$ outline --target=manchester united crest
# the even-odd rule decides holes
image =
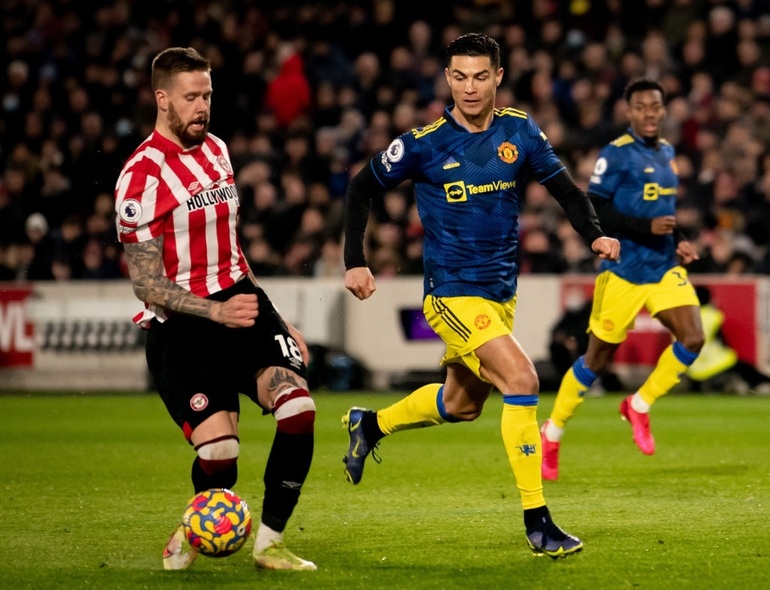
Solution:
[[[497,151],[498,157],[504,162],[508,164],[514,163],[518,158],[518,148],[513,144],[509,142],[504,142],[498,147]]]

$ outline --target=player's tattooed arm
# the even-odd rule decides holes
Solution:
[[[158,305],[170,310],[206,318],[216,321],[222,321],[217,315],[221,315],[221,305],[196,295],[179,286],[164,275],[162,258],[163,238],[159,237],[144,242],[123,244],[134,293],[139,299],[149,304]]]

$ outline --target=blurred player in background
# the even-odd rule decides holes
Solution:
[[[446,77],[454,102],[436,122],[400,135],[351,179],[346,197],[345,287],[362,301],[375,293],[375,282],[364,257],[363,241],[372,198],[408,179],[414,181],[417,206],[425,231],[424,254],[424,314],[431,327],[446,342],[446,382],[423,386],[392,406],[376,411],[352,407],[343,418],[349,434],[349,446],[345,459],[347,480],[357,485],[362,478],[365,458],[384,436],[403,430],[477,419],[493,388],[503,393],[502,431],[505,448],[520,491],[527,541],[534,554],[562,557],[582,550],[581,540],[562,531],[552,520],[542,492],[540,439],[537,425],[538,379],[532,362],[512,334],[517,282],[518,215],[524,174],[531,172],[563,206],[573,225],[601,258],[616,259],[619,253],[619,241],[604,236],[589,200],[575,184],[540,129],[526,113],[514,108],[494,109],[496,90],[503,77],[498,42],[485,35],[473,33],[456,38],[447,48]]]
[[[212,91],[209,61],[193,49],[174,47],[161,52],[152,63],[152,84],[158,108],[155,129],[126,162],[116,185],[117,230],[124,246],[134,292],[146,307],[134,320],[148,330],[146,350],[149,369],[166,408],[196,452],[191,474],[194,491],[234,487],[238,476],[239,438],[239,393],[243,393],[276,419],[276,431],[264,474],[265,489],[260,522],[252,555],[257,566],[269,569],[315,570],[316,565],[293,554],[283,543],[283,532],[295,506],[312,461],[315,409],[306,381],[307,347],[301,335],[279,315],[249,269],[236,235],[239,202],[226,144],[208,132]],[[164,569],[186,569],[198,554],[186,541],[181,524],[171,536],[163,553]]]
[[[627,132],[601,149],[589,184],[588,193],[604,227],[622,243],[622,259],[602,261],[595,283],[592,311],[588,325],[589,339],[586,353],[578,358],[563,377],[551,415],[542,428],[543,450],[543,478],[557,480],[559,448],[565,425],[582,402],[586,392],[608,365],[634,323],[636,317],[643,307],[670,331],[675,340],[662,353],[655,368],[636,393],[625,398],[620,405],[621,416],[631,424],[634,443],[645,455],[652,455],[655,449],[648,413],[652,405],[675,386],[696,358],[704,342],[698,298],[683,266],[698,258],[696,250],[677,230],[675,217],[678,182],[673,147],[659,135],[665,112],[664,89],[653,80],[637,80],[625,89],[630,126]]]

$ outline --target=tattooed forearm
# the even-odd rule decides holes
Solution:
[[[176,284],[163,274],[162,248],[163,244],[163,238],[158,238],[139,243],[125,243],[124,248],[134,293],[139,299],[147,303],[161,306],[167,309],[202,317],[213,319],[217,308],[214,302],[195,295]]]

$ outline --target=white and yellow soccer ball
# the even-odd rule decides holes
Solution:
[[[222,557],[230,555],[239,550],[248,538],[252,527],[252,517],[247,504],[231,490],[223,488],[214,488],[196,494],[190,501],[183,514],[182,521],[186,538],[190,545],[203,555],[214,557]]]

